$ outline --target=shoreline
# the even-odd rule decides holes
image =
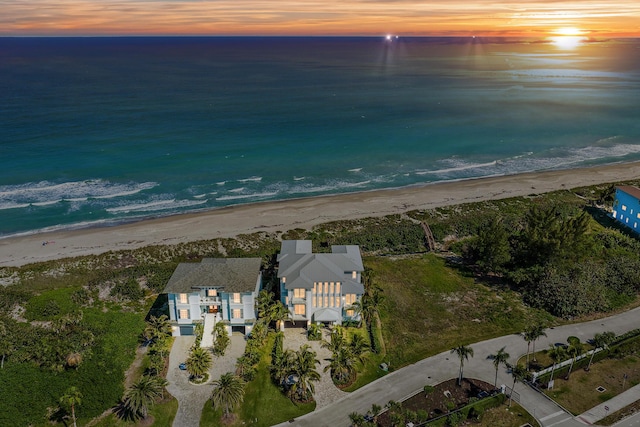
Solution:
[[[0,267],[19,266],[31,263],[142,247],[152,245],[168,245],[200,240],[230,237],[257,232],[282,232],[296,228],[309,229],[319,224],[339,220],[377,217],[421,209],[430,209],[445,206],[545,193],[558,190],[631,180],[640,178],[640,161],[582,168],[545,171],[443,182],[389,189],[263,202],[231,206],[202,212],[181,214],[111,226],[54,231],[0,239]]]

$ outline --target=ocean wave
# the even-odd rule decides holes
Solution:
[[[295,181],[301,181],[306,179],[307,178],[303,176],[301,177],[294,176],[293,179]]]
[[[259,182],[264,178],[260,177],[251,177],[243,179],[239,179],[236,181],[244,183],[249,182]]]
[[[152,188],[159,185],[155,182],[133,183],[114,183],[106,180],[96,179],[97,180],[75,181],[60,183],[53,183],[48,181],[0,186],[0,202],[28,203],[38,206],[57,203],[64,200],[73,202],[84,201],[90,198],[95,199],[104,199],[122,197],[138,193]]]
[[[241,187],[239,188],[228,190],[229,192],[236,193],[241,192],[245,190],[245,187]]]
[[[361,172],[363,168],[361,167],[359,168],[357,168],[349,169],[348,172],[356,173]]]
[[[274,196],[279,192],[275,191],[273,192],[253,193],[249,194],[239,195],[234,195],[222,196],[215,199],[217,201],[223,201],[236,200],[253,198],[257,199],[258,198],[262,198]]]
[[[172,199],[168,200],[163,200],[144,203],[131,204],[123,206],[115,207],[106,209],[107,212],[112,213],[147,212],[152,212],[171,209],[179,209],[191,207],[204,204],[208,202],[208,200],[181,200]]]
[[[22,203],[4,202],[0,202],[0,210],[16,209],[29,207],[31,205],[28,203]]]
[[[492,161],[484,163],[467,163],[463,161],[459,161],[458,165],[447,168],[440,169],[436,170],[418,171],[415,172],[416,175],[437,175],[446,174],[474,169],[478,169],[497,166],[501,164],[501,161],[497,160]]]

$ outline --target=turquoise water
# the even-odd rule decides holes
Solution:
[[[398,187],[442,181],[638,160],[640,156],[640,40],[623,40],[589,43],[567,50],[551,44],[502,39],[402,38],[390,42],[376,38],[2,38],[0,48],[0,237],[53,229],[104,225],[244,203]]]

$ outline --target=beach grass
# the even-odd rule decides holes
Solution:
[[[478,282],[462,270],[450,266],[444,258],[431,254],[417,256],[366,258],[365,265],[374,271],[375,282],[383,289],[385,298],[381,311],[384,337],[387,349],[386,359],[391,362],[391,367],[395,369],[450,349],[461,344],[466,344],[521,331],[533,319],[544,318],[551,322],[553,318],[546,313],[526,307],[522,302],[520,294],[501,287],[492,287]]]

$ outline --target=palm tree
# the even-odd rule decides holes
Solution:
[[[329,361],[330,362],[324,369],[325,372],[330,370],[333,379],[339,384],[347,383],[352,377],[352,376],[355,371],[355,364],[357,359],[348,346],[343,346],[333,353]]]
[[[533,334],[533,329],[532,327],[528,327],[523,333],[523,338],[527,343],[526,364],[526,368],[529,369],[529,364],[530,346],[533,341],[534,341]]]
[[[158,377],[142,376],[139,380],[132,385],[125,393],[123,403],[125,411],[132,419],[136,420],[139,418],[146,418],[148,414],[148,409],[154,402],[158,398],[162,396],[164,387],[160,381],[158,381]]]
[[[574,336],[570,336],[567,341],[568,341],[569,345],[567,349],[567,354],[572,355],[572,361],[569,370],[565,379],[569,380],[572,370],[573,366],[576,361],[578,356],[582,354],[583,346],[579,338]]]
[[[321,362],[316,358],[316,353],[311,350],[309,345],[305,344],[295,354],[292,368],[292,373],[296,379],[295,383],[291,386],[290,393],[296,400],[301,401],[308,400],[315,390],[313,382],[320,381],[320,375],[316,370],[316,365]]]
[[[513,379],[513,384],[510,395],[509,400],[509,407],[511,407],[512,399],[514,391],[515,386],[517,382],[522,382],[526,377],[528,373],[527,369],[519,364],[515,366],[511,366],[511,372]]]
[[[536,362],[536,354],[535,345],[537,340],[542,337],[546,337],[547,335],[545,331],[545,326],[542,324],[538,323],[532,327],[530,331],[530,335],[533,339],[533,361]]]
[[[212,364],[212,358],[211,353],[207,350],[200,347],[196,347],[192,349],[190,354],[186,362],[187,371],[194,377],[200,379],[207,373],[210,368]]]
[[[159,317],[151,316],[146,325],[144,332],[144,337],[149,341],[154,342],[162,337],[171,335],[172,331],[171,323],[166,315],[162,315]]]
[[[254,325],[251,331],[251,337],[257,341],[259,345],[263,345],[266,339],[268,332],[268,328],[266,323],[263,319],[259,319]]]
[[[496,372],[495,375],[494,387],[497,387],[497,381],[498,371],[501,364],[507,365],[507,361],[511,355],[505,351],[505,347],[503,347],[496,352],[498,353],[488,356],[493,360],[493,364]]]
[[[535,362],[535,341],[541,337],[547,335],[544,331],[544,327],[540,324],[535,324],[527,327],[523,333],[523,337],[527,344],[526,367],[528,371],[530,368],[529,359],[530,351],[530,347],[533,342],[533,346],[534,360]]]
[[[561,346],[554,346],[552,344],[548,353],[549,357],[552,359],[553,363],[552,369],[549,382],[552,384],[553,380],[553,375],[555,368],[556,364],[562,361],[566,355],[565,347]]]
[[[586,371],[589,371],[597,348],[601,348],[604,350],[608,349],[609,346],[615,337],[615,333],[611,332],[605,332],[603,333],[598,333],[594,336],[593,340],[593,344],[594,348],[589,361]]]
[[[281,387],[285,389],[287,385],[286,382],[289,376],[292,375],[295,357],[295,353],[292,349],[287,349],[279,355],[274,355],[270,368],[272,379]]]
[[[212,403],[215,408],[224,407],[225,417],[228,417],[231,410],[243,402],[244,395],[244,389],[245,383],[241,378],[229,372],[220,376],[220,379],[213,382],[214,386],[211,396]]]
[[[322,347],[328,349],[334,353],[343,347],[347,345],[347,343],[344,334],[344,330],[342,326],[338,325],[333,327],[331,332],[329,341],[325,340],[322,341]]]
[[[269,317],[270,307],[275,303],[274,299],[274,295],[272,292],[265,290],[261,290],[256,298],[256,307],[258,314],[258,318],[266,318],[269,324]]]
[[[362,364],[363,361],[363,354],[370,350],[370,346],[362,335],[354,334],[349,345],[351,351]]]
[[[460,346],[453,348],[451,351],[452,355],[454,352],[460,360],[459,376],[458,381],[458,385],[460,386],[462,381],[463,375],[463,369],[464,361],[469,359],[469,357],[473,357],[474,353],[472,348],[469,346],[460,345]]]
[[[66,410],[70,409],[74,427],[78,427],[77,426],[75,411],[75,407],[81,404],[82,395],[76,387],[70,387],[60,399],[59,401],[61,406]]]
[[[283,305],[281,301],[277,301],[269,307],[268,318],[272,321],[276,322],[276,330],[281,330],[281,327],[284,321],[291,319],[290,313],[288,309]]]

